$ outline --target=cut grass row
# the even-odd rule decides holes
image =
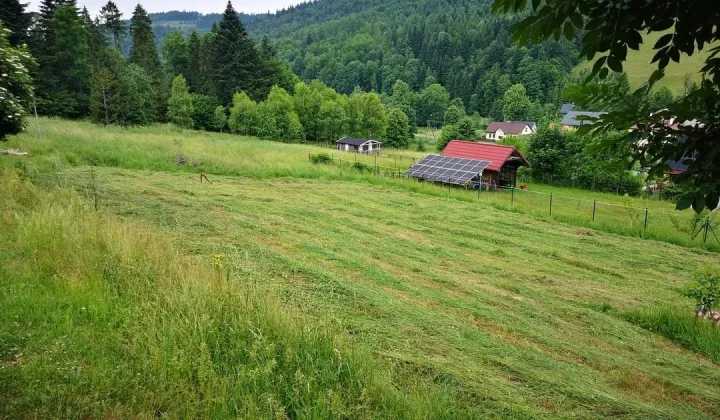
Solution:
[[[213,269],[208,261],[180,255],[171,234],[159,233],[144,223],[122,222],[114,216],[93,212],[91,207],[66,190],[42,191],[8,171],[0,176],[0,326],[0,418],[348,418],[413,418],[468,417],[476,410],[444,388],[412,372],[394,371],[385,360],[375,360],[365,346],[348,343],[344,335],[330,325],[312,324],[275,298],[260,273],[236,270],[219,259]]]
[[[193,174],[97,168],[101,207],[126,219],[150,224],[175,235],[181,249],[211,262],[220,253],[233,269],[252,273],[287,304],[325,324],[345,329],[351,342],[371,346],[378,357],[390,361],[394,369],[437,383],[487,416],[534,417],[588,417],[611,416],[668,418],[717,416],[720,367],[615,315],[637,307],[676,301],[692,309],[692,302],[678,296],[678,288],[687,281],[689,268],[712,262],[715,256],[657,242],[611,235],[509,212],[481,212],[463,201],[401,191],[395,188],[340,181],[297,179],[253,179],[216,176],[212,185],[199,183]],[[85,178],[85,168],[68,169],[64,176]]]
[[[469,203],[478,201],[487,206],[478,206],[477,211],[488,211],[490,206],[496,209],[527,213],[539,217],[550,218],[549,192],[553,193],[552,219],[579,226],[620,234],[660,240],[680,245],[704,248],[713,251],[720,251],[720,244],[711,237],[707,244],[700,239],[691,240],[694,218],[690,211],[675,212],[671,203],[649,200],[626,198],[608,194],[530,184],[527,191],[516,190],[514,199],[509,192],[479,194],[461,189],[449,189],[427,183],[421,183],[402,178],[390,178],[354,171],[351,166],[357,161],[372,167],[377,163],[384,175],[393,176],[401,175],[421,153],[393,151],[378,157],[344,153],[307,145],[285,144],[223,134],[189,131],[182,132],[166,126],[134,129],[105,128],[87,123],[41,119],[42,136],[36,136],[33,130],[11,140],[11,146],[29,149],[33,155],[24,169],[29,173],[57,182],[56,173],[66,166],[91,165],[175,172],[203,172],[210,176],[223,175],[261,179],[284,177],[362,182],[437,196],[449,196]],[[309,162],[308,153],[331,153],[335,159],[332,165],[314,165]],[[3,159],[0,165],[13,165],[17,160]],[[645,208],[648,208],[648,223],[645,229]],[[593,221],[593,199],[597,200]]]

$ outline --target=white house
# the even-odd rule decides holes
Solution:
[[[359,153],[363,153],[367,154],[380,152],[382,143],[378,141],[370,139],[353,138],[349,137],[344,137],[336,142],[337,150],[344,151],[353,151]]]
[[[486,139],[489,140],[496,141],[502,139],[507,136],[525,136],[534,134],[537,129],[537,123],[530,121],[516,121],[518,122],[509,121],[507,122],[491,122],[486,129]]]

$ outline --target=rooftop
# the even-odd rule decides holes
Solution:
[[[449,156],[463,158],[482,160],[492,162],[485,170],[492,171],[498,171],[504,166],[507,161],[516,160],[520,160],[524,166],[531,166],[527,160],[514,146],[500,145],[482,142],[473,142],[457,140],[451,140],[441,153],[444,156]]]
[[[516,135],[521,134],[524,129],[528,126],[532,127],[536,125],[535,122],[527,121],[507,121],[505,122],[493,122],[488,125],[486,132],[494,133],[499,129],[503,131],[503,133],[511,135]]]

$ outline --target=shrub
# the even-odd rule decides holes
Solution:
[[[710,266],[706,266],[699,270],[694,275],[694,283],[687,286],[682,295],[696,300],[696,315],[705,317],[709,315],[712,316],[717,303],[720,298],[720,271]]]
[[[310,155],[310,159],[311,163],[316,164],[328,164],[332,161],[332,157],[326,153],[320,153],[316,154],[312,154]]]
[[[361,173],[371,172],[374,170],[370,166],[361,162],[355,162],[352,167],[355,170]]]

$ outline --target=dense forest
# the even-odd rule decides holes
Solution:
[[[465,112],[502,120],[502,96],[512,84],[523,84],[531,103],[523,118],[538,119],[550,109],[558,109],[565,79],[575,65],[578,52],[574,42],[564,40],[520,47],[511,45],[509,30],[516,18],[492,15],[489,1],[424,0],[419,2],[366,0],[362,1],[335,0],[305,3],[270,15],[245,16],[248,32],[258,37],[268,36],[276,46],[279,57],[285,60],[299,77],[305,81],[319,80],[341,93],[350,94],[357,86],[366,91],[390,94],[396,81],[403,80],[417,93],[436,82],[448,91],[451,99],[459,98]],[[199,15],[192,12],[170,12],[156,15],[155,27],[160,39],[171,27],[186,28],[193,25],[201,31],[216,17],[212,15]],[[443,125],[443,114],[424,114],[419,110],[417,124]]]

